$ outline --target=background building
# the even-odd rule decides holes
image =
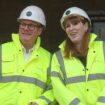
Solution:
[[[18,31],[18,24],[17,19],[22,9],[27,6],[33,4],[39,6],[44,10],[46,17],[47,22],[47,26],[45,32],[43,32],[42,39],[42,46],[49,50],[49,51],[54,52],[56,49],[57,51],[57,46],[62,42],[65,37],[65,33],[64,32],[61,28],[60,25],[60,19],[65,9],[71,6],[77,6],[81,8],[82,8],[88,12],[90,17],[91,17],[93,26],[92,24],[93,30],[91,30],[98,34],[100,38],[105,39],[105,0],[0,0],[0,42],[3,43],[7,41],[11,40],[11,33],[19,32]]]

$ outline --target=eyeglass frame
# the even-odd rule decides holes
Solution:
[[[36,28],[38,28],[42,27],[42,25],[37,23],[35,24],[27,24],[24,22],[19,22],[19,26],[21,29],[25,29],[27,25],[27,28],[32,31]]]

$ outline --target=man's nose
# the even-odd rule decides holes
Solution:
[[[24,29],[27,30],[29,26],[27,25],[25,25]]]

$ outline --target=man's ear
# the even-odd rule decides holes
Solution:
[[[38,35],[41,35],[43,31],[43,28],[39,28],[38,31]]]

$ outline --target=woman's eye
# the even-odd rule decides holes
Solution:
[[[67,28],[71,26],[69,24],[64,27]]]
[[[71,24],[76,25],[80,22],[76,21]]]

